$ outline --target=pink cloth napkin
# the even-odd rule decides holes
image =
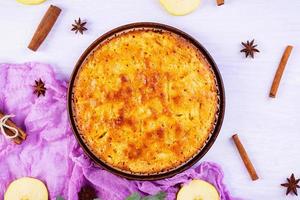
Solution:
[[[66,81],[58,80],[51,66],[45,64],[35,63],[27,63],[23,64],[0,64],[0,109],[7,114],[16,114],[13,120],[27,132],[28,136],[26,140],[20,145],[15,145],[0,134],[0,198],[3,198],[4,193],[10,182],[18,178],[26,176],[37,178],[41,180],[47,185],[50,195],[50,199],[55,200],[58,195],[70,200],[77,200],[77,194],[82,186],[86,184],[90,184],[97,190],[99,198],[103,200],[123,200],[128,196],[134,192],[138,192],[143,195],[154,194],[160,191],[164,191],[168,193],[167,200],[173,200],[180,185],[187,182],[192,179],[196,178],[203,179],[213,184],[219,192],[222,200],[236,200],[236,198],[231,197],[223,182],[223,173],[220,167],[213,163],[205,162],[193,169],[190,169],[174,177],[158,181],[130,181],[116,176],[94,165],[83,153],[76,141],[73,135],[69,124],[66,103],[66,95],[67,85]],[[38,79],[44,80],[47,90],[45,95],[38,98],[33,92],[33,86]]]

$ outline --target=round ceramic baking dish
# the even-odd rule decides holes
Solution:
[[[148,22],[142,22],[138,23],[134,23],[121,26],[110,31],[101,36],[86,49],[79,59],[74,69],[69,83],[68,94],[68,108],[69,116],[73,132],[78,142],[84,151],[95,163],[114,174],[130,179],[141,180],[156,180],[171,177],[191,167],[197,162],[206,154],[213,144],[217,137],[221,128],[224,116],[225,106],[225,97],[224,88],[221,76],[217,66],[213,59],[205,48],[195,39],[186,33],[176,28],[163,24]],[[134,30],[168,31],[178,35],[193,44],[203,55],[210,65],[214,73],[218,91],[218,101],[219,101],[217,117],[212,131],[204,146],[192,157],[184,163],[177,167],[169,170],[157,173],[145,174],[134,173],[121,170],[109,165],[96,156],[89,148],[84,141],[77,126],[73,103],[74,99],[74,90],[73,92],[76,77],[81,67],[89,55],[102,43],[125,32],[133,31]]]

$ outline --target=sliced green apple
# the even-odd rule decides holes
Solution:
[[[160,2],[163,6],[170,14],[175,15],[185,15],[190,13],[193,11],[200,5],[201,1],[202,0],[160,0]]]
[[[17,0],[17,2],[28,5],[35,5],[40,4],[46,1],[47,0]]]
[[[201,180],[192,180],[192,181],[182,187],[179,191],[177,195],[177,200],[220,200],[219,194],[215,187],[211,184],[205,181]]]
[[[43,182],[37,179],[27,177],[23,177],[14,181],[8,186],[7,191],[6,191],[4,196],[4,200],[48,200],[48,192],[46,187]]]

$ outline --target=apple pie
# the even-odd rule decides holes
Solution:
[[[180,166],[195,156],[203,147],[213,131],[218,117],[219,107],[218,87],[215,75],[209,63],[198,49],[192,43],[178,35],[168,31],[146,30],[133,30],[116,35],[97,46],[88,56],[77,73],[73,90],[74,112],[77,126],[82,138],[90,150],[100,159],[108,165],[123,171],[138,174],[153,174],[168,171]]]

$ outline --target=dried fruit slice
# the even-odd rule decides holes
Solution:
[[[46,1],[47,0],[17,0],[17,2],[28,5],[35,5],[40,4]]]
[[[201,0],[160,0],[160,2],[169,13],[173,15],[185,15],[190,13],[196,9],[199,5],[201,2]]]
[[[46,187],[43,182],[37,179],[27,177],[23,177],[12,182],[7,189],[7,190],[4,196],[4,200],[48,200],[48,192]]]
[[[191,182],[186,185],[183,186],[179,191],[177,195],[177,200],[220,200],[219,194],[218,193],[215,187],[211,184],[205,181],[199,180],[192,180]]]

